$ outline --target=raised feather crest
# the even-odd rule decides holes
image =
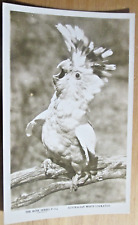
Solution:
[[[72,27],[72,26],[67,24],[63,25],[59,23],[57,26],[56,24],[56,26],[58,30],[62,35],[64,39],[65,43],[70,54],[70,64],[71,62],[73,67],[84,67],[88,69],[92,68],[93,73],[94,73],[101,77],[110,77],[112,74],[108,71],[112,71],[116,69],[116,65],[114,64],[108,64],[108,57],[112,55],[113,53],[112,49],[108,49],[101,47],[97,47],[99,48],[94,47],[94,44],[91,40],[90,42],[86,36],[85,37],[84,31],[77,26]]]

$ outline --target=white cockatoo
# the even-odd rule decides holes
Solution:
[[[87,37],[84,34],[83,30],[76,26],[58,24],[56,27],[62,35],[71,57],[59,63],[58,67],[60,70],[59,74],[53,76],[53,81],[55,89],[55,92],[52,98],[48,109],[37,116],[27,125],[26,132],[27,136],[31,136],[33,128],[39,120],[43,120],[42,133],[42,142],[46,149],[46,164],[45,168],[47,168],[47,163],[49,159],[55,163],[65,168],[73,174],[72,179],[72,188],[76,189],[78,180],[85,178],[88,173],[96,168],[97,158],[95,154],[96,140],[96,136],[93,128],[91,124],[88,120],[87,114],[89,109],[89,104],[94,97],[94,95],[100,92],[102,87],[111,75],[110,71],[115,70],[116,66],[113,64],[108,64],[108,57],[113,54],[112,50],[108,50],[102,47],[96,48],[94,47],[94,43],[89,41]]]

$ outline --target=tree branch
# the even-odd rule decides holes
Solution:
[[[40,200],[50,194],[63,190],[70,189],[72,182],[70,179],[69,181],[66,181],[54,182],[51,184],[47,186],[49,187],[41,188],[39,191],[28,194],[25,194],[21,196],[14,201],[12,203],[12,209],[27,206]],[[78,187],[102,181],[109,179],[125,178],[126,174],[126,170],[124,169],[113,169],[107,168],[103,170],[98,172],[97,175],[93,176],[86,181],[86,183],[84,183],[80,180],[79,179]]]
[[[43,163],[39,166],[35,167],[24,170],[19,171],[12,174],[11,175],[11,188],[13,188],[19,186],[23,184],[32,182],[40,180],[51,179],[56,179],[62,176],[63,178],[67,178],[68,177],[68,173],[66,169],[59,166],[59,165],[52,163],[52,168],[48,168],[47,173],[45,173],[44,165]],[[103,169],[110,166],[111,167],[121,169],[126,168],[126,158],[121,156],[122,157],[114,158],[103,158],[98,156],[98,164],[96,169],[99,170]]]
[[[61,176],[61,175],[65,175],[69,173],[64,168],[60,167],[57,165],[53,163],[53,167],[48,169],[46,174],[45,171],[43,163],[39,166],[38,166],[24,170],[19,171],[12,174],[11,175],[11,188],[13,188],[22,185],[26,183],[30,183],[35,181],[49,179],[55,179]]]
[[[48,168],[47,174],[45,174],[44,165],[42,164],[38,167],[34,167],[30,169],[20,171],[12,174],[11,177],[11,186],[12,188],[23,184],[32,182],[45,179],[54,179],[59,178],[59,177],[68,179],[68,180],[63,181],[54,182],[46,187],[42,188],[38,191],[28,194],[24,194],[19,197],[14,201],[12,203],[12,209],[27,206],[38,201],[48,195],[62,190],[70,189],[70,188],[72,184],[72,180],[69,179],[68,172],[67,173],[66,169],[62,168],[55,164],[52,164],[52,168]],[[84,184],[84,182],[83,178],[79,180],[78,187],[102,181],[109,179],[125,178],[126,174],[126,158],[124,157],[103,159],[102,157],[98,157],[97,175],[91,175],[87,180]]]

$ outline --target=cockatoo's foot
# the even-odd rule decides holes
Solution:
[[[84,184],[88,179],[90,177],[90,173],[89,172],[85,172],[85,176],[81,177],[79,181],[80,184]]]
[[[81,176],[83,175],[80,173],[75,175],[72,179],[72,184],[70,188],[71,191],[77,191],[78,187],[78,184],[84,184],[90,176],[90,173],[86,172],[85,171],[85,176]]]
[[[81,174],[76,174],[76,175],[72,177],[72,183],[70,189],[70,191],[77,191],[78,187],[78,183],[79,179],[81,176]]]
[[[46,159],[46,161],[45,159],[43,163],[45,174],[47,177],[50,172],[50,170],[53,170],[53,165],[52,167],[53,164],[51,160],[52,159]]]
[[[29,138],[32,134],[33,127],[36,125],[36,122],[33,120],[27,124],[26,130],[26,134]]]

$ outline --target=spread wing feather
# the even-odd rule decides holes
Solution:
[[[76,136],[82,148],[82,149],[84,152],[86,159],[86,163],[88,166],[89,160],[89,153],[90,153],[95,156],[95,152],[96,138],[95,133],[92,127],[88,122],[87,124],[81,125],[76,128],[75,131]]]

